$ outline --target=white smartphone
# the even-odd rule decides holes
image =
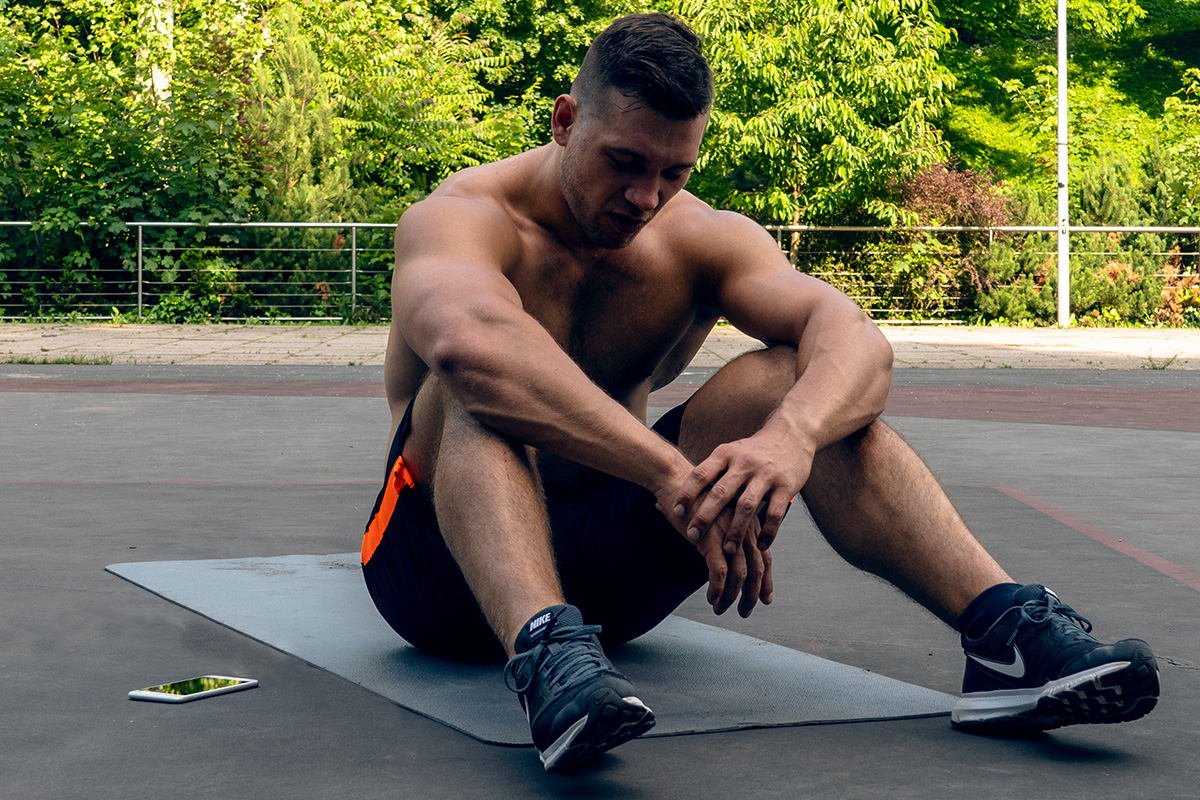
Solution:
[[[214,675],[205,675],[185,680],[154,686],[132,691],[128,694],[129,699],[174,703],[186,702],[212,696],[257,687],[258,681],[254,679]]]

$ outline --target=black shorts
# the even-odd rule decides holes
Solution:
[[[601,641],[607,648],[644,634],[668,616],[681,602],[708,581],[707,566],[695,547],[684,539],[655,507],[655,496],[636,484],[610,476],[602,476],[584,488],[567,492],[546,492],[557,566],[567,601],[580,608],[586,623],[602,625]],[[392,443],[388,459],[390,477],[378,496],[364,537],[362,560],[364,577],[372,599],[384,619],[409,643],[435,655],[472,660],[498,660],[504,657],[503,648],[491,630],[439,530],[434,511],[423,492],[415,488],[399,456],[411,425],[411,403]],[[676,444],[685,403],[668,412],[653,427],[659,434]]]

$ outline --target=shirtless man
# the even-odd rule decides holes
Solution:
[[[922,461],[879,419],[888,393],[892,355],[889,344],[863,312],[837,290],[790,267],[771,237],[745,216],[713,209],[683,190],[699,152],[712,101],[712,77],[693,33],[675,18],[651,13],[619,19],[593,43],[570,93],[555,99],[551,143],[509,159],[459,172],[406,212],[397,227],[392,326],[384,373],[393,422],[387,477],[364,539],[362,561],[369,590],[383,616],[409,643],[436,654],[469,659],[509,658],[504,678],[520,698],[546,770],[566,769],[651,728],[653,715],[601,649],[647,632],[701,585],[718,615],[737,602],[741,616],[772,599],[771,548],[792,498],[800,496],[825,538],[851,563],[886,579],[961,632],[968,657],[963,697],[951,720],[962,726],[1047,728],[1070,723],[1123,721],[1147,714],[1158,696],[1157,669],[1148,645],[1136,639],[1103,646],[1085,632],[1092,626],[1040,585],[1017,586],[975,539]],[[767,345],[721,368],[688,402],[646,427],[648,395],[683,371],[720,315]]]

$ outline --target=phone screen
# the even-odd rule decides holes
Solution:
[[[186,680],[174,682],[148,688],[142,691],[184,696],[191,695],[206,691],[237,685],[248,682],[244,679],[227,678],[214,676],[203,676]]]

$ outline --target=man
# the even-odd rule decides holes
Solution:
[[[600,648],[644,634],[701,585],[718,615],[737,603],[741,615],[772,599],[771,548],[790,501],[799,495],[827,540],[850,562],[893,583],[962,633],[968,659],[963,698],[953,715],[955,725],[1043,729],[1071,723],[1124,721],[1148,714],[1158,694],[1156,661],[1139,639],[1103,646],[1087,634],[1091,625],[1040,585],[1018,587],[974,539],[928,469],[880,419],[890,383],[891,349],[864,313],[838,291],[791,268],[767,233],[747,218],[714,209],[682,190],[696,161],[712,101],[712,77],[693,32],[673,17],[651,14],[621,18],[595,40],[569,93],[555,99],[551,143],[513,158],[462,171],[405,213],[397,229],[392,326],[384,373],[394,421],[386,482],[363,540],[364,576],[381,614],[409,643],[433,653],[459,658],[509,657],[504,679],[519,695],[546,770],[566,769],[650,729],[654,716]],[[648,393],[679,375],[720,315],[767,345],[724,366],[686,403],[647,428]]]

